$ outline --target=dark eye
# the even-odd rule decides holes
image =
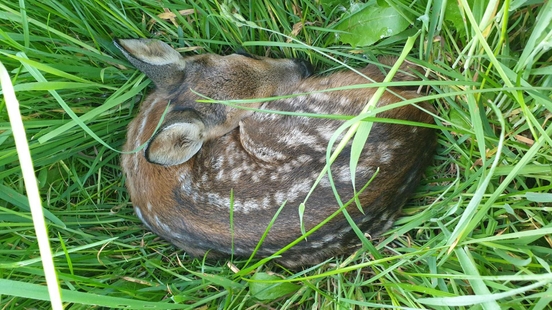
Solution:
[[[246,57],[254,59],[259,59],[255,56],[250,54],[244,50],[242,49],[240,49],[236,51],[235,54],[241,55]]]

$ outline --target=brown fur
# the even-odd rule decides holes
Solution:
[[[129,126],[125,151],[130,151],[147,142],[146,150],[123,155],[122,164],[129,193],[138,215],[151,230],[194,256],[209,255],[216,258],[228,257],[232,253],[243,258],[251,254],[280,206],[285,205],[257,253],[261,257],[269,256],[302,235],[298,209],[325,163],[326,148],[329,138],[343,122],[338,120],[279,115],[232,108],[221,104],[203,104],[195,101],[200,98],[195,92],[218,100],[261,98],[273,96],[310,93],[286,99],[250,104],[261,109],[322,114],[358,115],[377,88],[364,88],[320,93],[319,90],[369,82],[354,72],[344,71],[324,77],[305,77],[310,74],[309,64],[301,60],[256,58],[236,54],[227,56],[205,55],[183,58],[165,44],[155,40],[120,40],[115,43],[133,63],[156,83],[157,88],[142,104],[139,113]],[[374,181],[359,197],[364,213],[353,204],[347,210],[362,231],[373,236],[388,229],[406,201],[415,189],[424,170],[432,157],[435,146],[434,130],[428,128],[375,122],[358,164],[356,175],[357,189],[361,188],[379,167],[379,172]],[[358,239],[345,218],[340,214],[313,234],[283,254],[279,261],[291,267],[314,264],[337,254],[347,253],[358,247]],[[307,231],[339,209],[326,175],[306,204],[303,221]],[[333,164],[331,170],[335,185],[344,203],[353,197],[349,166],[350,143]],[[408,105],[381,113],[378,117],[433,123],[432,117],[414,106]],[[369,66],[359,71],[378,82],[385,77],[377,67]],[[377,105],[382,106],[403,100],[387,91]],[[395,87],[394,92],[404,98],[416,98],[417,93]],[[230,225],[230,195],[233,191],[233,232]],[[158,131],[154,132],[168,104],[169,110]],[[413,79],[406,72],[399,79]],[[432,110],[426,103],[423,108]]]

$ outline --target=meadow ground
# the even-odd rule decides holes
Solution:
[[[0,99],[0,309],[45,309],[50,307],[47,282],[57,278],[62,293],[53,293],[67,309],[113,308],[152,309],[549,309],[552,302],[552,182],[552,1],[472,1],[385,0],[367,5],[343,0],[188,1],[0,0],[0,59],[10,77],[2,80],[2,94],[8,96],[10,79],[18,99],[37,180],[23,174],[18,155],[13,136],[16,117],[7,117],[10,100]],[[124,59],[111,42],[113,38],[158,38],[188,54],[213,52],[227,54],[240,47],[253,54],[275,57],[301,57],[312,61],[320,75],[349,66],[360,68],[381,55],[409,54],[408,59],[427,68],[432,80],[412,84],[430,86],[426,97],[435,107],[439,146],[418,190],[391,231],[352,257],[340,257],[295,273],[270,262],[265,264],[237,260],[215,262],[192,258],[146,230],[133,213],[118,162],[127,124],[133,118],[150,82]],[[37,182],[48,231],[41,230],[40,220],[32,219],[25,182]],[[49,240],[53,254],[38,251],[43,239]],[[41,264],[53,258],[55,273]]]

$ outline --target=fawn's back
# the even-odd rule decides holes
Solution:
[[[209,54],[185,58],[164,43],[154,40],[120,40],[115,43],[136,67],[148,75],[156,85],[156,90],[145,99],[136,118],[130,123],[124,151],[136,150],[144,143],[146,147],[138,152],[122,155],[122,163],[127,187],[137,214],[149,229],[196,257],[208,252],[211,257],[250,256],[272,221],[276,218],[256,254],[260,256],[270,256],[302,235],[302,226],[307,232],[340,209],[332,188],[332,182],[343,204],[352,199],[355,193],[351,179],[350,164],[351,143],[346,146],[331,166],[332,181],[325,175],[307,200],[301,218],[298,210],[326,163],[326,153],[328,142],[343,120],[259,112],[235,108],[228,105],[196,102],[205,98],[221,100],[263,98],[299,94],[285,99],[266,101],[250,101],[246,106],[266,110],[312,114],[357,115],[371,98],[376,88],[361,88],[323,92],[327,89],[370,82],[357,73],[344,71],[321,77],[308,77],[311,73],[310,65],[302,60],[261,58],[243,54],[221,56]],[[374,124],[356,167],[355,182],[362,213],[354,202],[346,210],[359,228],[367,234],[376,235],[389,228],[402,207],[415,189],[424,170],[432,157],[435,146],[434,130],[428,128],[379,122]],[[335,254],[347,253],[359,247],[358,238],[343,215],[339,214],[315,232],[284,253],[278,261],[291,267],[317,263]],[[407,105],[379,113],[378,117],[425,123],[434,122],[430,115],[414,106]],[[417,97],[416,92],[393,87],[394,94],[386,92],[378,102],[379,107]],[[376,66],[368,66],[360,72],[378,82],[384,78]],[[359,191],[377,173],[376,177],[365,190]],[[422,107],[432,110],[425,102]]]

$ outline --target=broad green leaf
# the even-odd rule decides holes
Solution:
[[[249,282],[249,286],[251,294],[256,298],[260,300],[273,300],[291,293],[296,291],[301,287],[298,285],[293,283],[287,282],[279,282],[273,283],[264,281],[274,281],[281,280],[281,278],[277,276],[261,272],[258,272],[251,277],[253,281]]]
[[[525,195],[526,198],[531,201],[541,203],[552,203],[552,193],[543,193],[527,192]]]
[[[392,7],[381,7],[372,2],[357,12],[342,20],[335,28],[344,32],[338,36],[341,42],[350,44],[354,47],[359,46],[369,46],[382,39],[388,37],[395,35],[405,30],[411,23],[396,10]]]

